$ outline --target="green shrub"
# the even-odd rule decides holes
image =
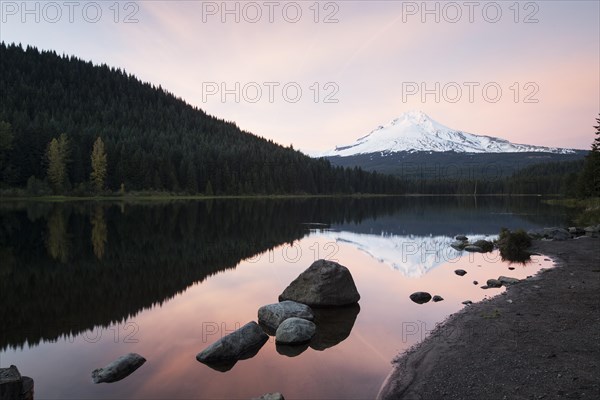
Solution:
[[[508,229],[502,228],[498,241],[498,245],[502,259],[509,261],[524,262],[530,259],[530,254],[527,250],[531,245],[531,239],[525,231],[521,229],[512,232]]]

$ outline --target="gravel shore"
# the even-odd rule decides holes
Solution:
[[[378,399],[553,399],[557,398],[582,399],[600,399],[600,239],[584,238],[562,241],[535,241],[531,250],[552,258],[557,266],[509,287],[505,293],[489,300],[474,304],[451,316],[424,341],[395,360],[393,369],[378,395]]]

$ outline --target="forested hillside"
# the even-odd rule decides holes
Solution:
[[[148,190],[194,194],[198,193],[222,195],[252,194],[399,193],[401,186],[398,179],[376,173],[331,166],[327,160],[315,160],[291,148],[287,148],[242,130],[233,123],[211,116],[158,87],[143,82],[121,70],[92,64],[76,58],[45,51],[2,43],[0,47],[0,176],[3,187],[27,187],[32,192],[51,190],[55,193]]]

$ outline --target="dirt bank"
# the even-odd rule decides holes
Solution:
[[[381,390],[379,399],[509,399],[600,398],[600,239],[581,238],[567,241],[534,241],[533,251],[549,256],[556,262],[557,267],[544,271],[537,276],[509,287],[505,293],[490,300],[472,305],[453,315],[423,342],[394,361],[394,368]]]

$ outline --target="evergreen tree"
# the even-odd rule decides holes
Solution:
[[[596,136],[592,145],[592,151],[595,152],[600,152],[600,117],[595,119],[598,125],[594,126],[596,130],[595,134]]]
[[[596,119],[598,125],[593,127],[596,129],[594,142],[592,144],[590,153],[586,157],[583,169],[578,178],[578,193],[579,197],[587,198],[590,197],[600,197],[600,118]]]
[[[48,165],[47,172],[47,177],[50,184],[55,193],[61,193],[68,187],[67,166],[69,147],[69,142],[66,134],[61,134],[58,139],[53,138],[49,144],[46,151],[46,160]]]
[[[92,171],[90,177],[94,189],[98,192],[103,191],[107,174],[107,157],[102,139],[98,137],[93,146],[91,157],[91,161]]]

